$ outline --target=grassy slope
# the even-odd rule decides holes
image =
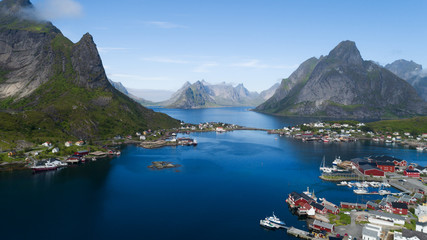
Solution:
[[[376,132],[401,132],[399,133],[408,132],[413,134],[411,135],[418,135],[423,133],[427,133],[427,116],[422,116],[424,117],[416,117],[407,119],[395,120],[387,120],[375,122],[368,123],[366,126],[372,130]]]
[[[29,97],[18,100],[10,98],[0,100],[0,108],[10,110],[0,112],[1,125],[0,132],[0,147],[4,149],[14,147],[17,140],[24,139],[31,142],[40,143],[48,140],[53,142],[83,138],[106,139],[118,134],[131,134],[135,132],[150,129],[171,128],[179,126],[179,122],[162,113],[156,113],[143,107],[115,89],[89,89],[77,86],[73,81],[77,75],[74,70],[71,63],[71,52],[74,44],[60,33],[51,41],[51,46],[56,54],[55,64],[53,67],[54,75],[48,82],[41,86]],[[63,72],[62,59],[66,59],[65,70]]]

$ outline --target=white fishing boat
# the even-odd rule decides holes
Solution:
[[[309,187],[307,187],[307,191],[302,192],[305,194],[316,201],[317,201],[317,198],[314,193],[314,189],[312,193],[309,191]]]
[[[368,191],[364,188],[356,188],[358,189],[354,189],[353,192],[360,195],[361,194],[368,194]]]
[[[276,229],[278,228],[269,221],[265,219],[261,219],[263,220],[260,220],[260,225],[265,228],[270,229]]]
[[[342,163],[342,159],[341,161],[340,156],[336,157],[334,161],[332,163],[333,165],[337,165]]]
[[[348,182],[346,181],[342,181],[338,184],[336,185],[340,186],[344,186],[348,185]]]
[[[276,225],[280,228],[284,228],[285,227],[285,223],[282,221],[276,216],[275,215],[273,211],[273,216],[271,216],[265,219],[266,220],[267,220],[274,225]]]
[[[332,172],[334,168],[328,167],[326,167],[325,160],[325,156],[323,156],[322,162],[319,169],[320,169],[321,172],[328,173],[332,173]]]
[[[391,194],[391,191],[383,189],[381,191],[380,189],[378,193],[380,194],[378,195],[387,195]]]
[[[420,146],[417,146],[416,149],[418,151],[422,151],[420,152],[424,151],[424,147]]]

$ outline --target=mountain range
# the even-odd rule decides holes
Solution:
[[[271,97],[278,85],[278,84],[260,93],[247,91],[243,84],[239,84],[236,86],[231,85],[224,82],[220,84],[210,84],[202,80],[203,81],[198,81],[192,84],[187,82],[176,92],[172,96],[169,100],[159,103],[159,105],[169,108],[179,108],[188,109],[195,108],[218,107],[243,106],[256,106],[260,104],[270,97]]]
[[[373,62],[363,60],[354,42],[350,41],[343,41],[336,46],[327,56],[323,56],[318,59],[314,57],[307,60],[298,67],[288,78],[283,80],[274,95],[264,103],[257,107],[255,111],[281,115],[296,116],[311,116],[345,118],[369,118],[373,119],[406,117],[427,114],[427,103],[420,98],[414,88],[405,81],[388,70]]]
[[[401,78],[405,80],[413,86],[421,98],[422,97],[427,102],[427,72],[423,71],[422,65],[416,63],[412,61],[408,61],[402,59],[394,61],[393,63],[385,65],[385,68],[392,72]]]
[[[0,4],[0,113],[3,125],[0,134],[3,139],[23,138],[41,141],[46,138],[55,139],[73,138],[78,139],[97,139],[136,131],[151,128],[166,128],[179,126],[179,121],[161,113],[157,113],[142,106],[113,87],[108,80],[100,57],[92,36],[87,33],[76,43],[71,42],[54,26],[49,22],[37,18],[31,14],[34,8],[29,0],[2,0]]]

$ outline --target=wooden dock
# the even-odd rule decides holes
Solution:
[[[312,237],[310,237],[309,232],[304,231],[296,228],[294,227],[289,227],[291,228],[287,228],[287,234],[292,235],[299,238],[303,239],[307,239],[310,240],[314,238]]]

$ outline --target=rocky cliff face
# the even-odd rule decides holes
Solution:
[[[257,111],[285,115],[310,116],[322,116],[342,118],[393,118],[427,114],[427,104],[419,97],[411,86],[394,74],[372,62],[363,60],[354,42],[344,41],[332,50],[328,56],[317,59],[313,58],[306,61],[287,79],[283,80],[281,85],[273,96],[267,101],[256,108]]]
[[[384,67],[412,85],[415,89],[420,97],[427,101],[427,72],[423,71],[422,65],[418,64],[414,62],[401,59],[402,60],[397,60],[390,64],[388,64]]]
[[[241,84],[234,87],[230,84],[223,83],[214,85],[203,81],[198,81],[192,85],[188,82],[184,84],[184,86],[173,95],[170,100],[169,100],[159,104],[170,108],[182,108],[186,109],[191,108],[196,108],[240,106],[253,106],[263,102],[263,98],[256,92],[250,92]]]
[[[143,107],[112,87],[108,80],[95,44],[90,34],[85,34],[79,42],[75,44],[62,35],[58,29],[48,22],[36,19],[32,12],[33,7],[29,1],[23,0],[2,0],[0,6],[0,110],[16,113],[2,117],[10,119],[21,119],[22,126],[31,125],[26,129],[10,129],[14,132],[26,131],[23,135],[34,135],[33,129],[42,129],[38,126],[49,122],[42,132],[54,134],[60,136],[72,136],[78,138],[93,138],[109,136],[135,130],[149,128],[163,128],[178,126],[178,121]],[[27,123],[30,119],[36,122]]]

